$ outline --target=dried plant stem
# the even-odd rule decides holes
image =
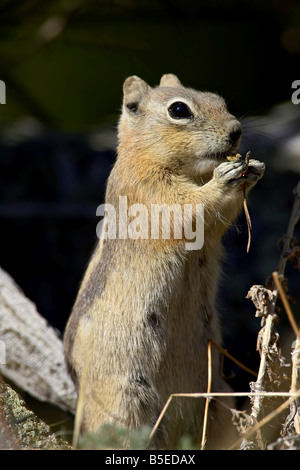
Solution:
[[[226,350],[212,339],[210,339],[211,344],[219,350],[222,354],[226,356],[233,362],[241,368],[250,374],[256,377],[257,377],[257,373],[251,369],[249,368],[239,361]]]
[[[204,450],[206,442],[207,421],[208,415],[208,411],[209,407],[210,397],[207,397],[205,403],[204,417],[203,422],[202,435],[201,446],[201,450]],[[207,393],[211,393],[212,373],[212,365],[211,346],[211,342],[209,339],[208,344],[208,376]]]
[[[243,205],[246,218],[247,222],[248,231],[248,235],[247,250],[246,248],[247,253],[248,253],[250,249],[251,239],[251,231],[252,227],[251,220],[248,208],[247,203],[245,192],[245,185],[244,187],[244,192]]]
[[[287,298],[282,287],[279,277],[277,272],[273,272],[273,278],[279,294],[287,315],[292,328],[297,338],[299,335],[299,329],[296,323],[291,309]]]
[[[246,184],[244,184],[243,187],[243,206],[246,218],[248,230],[248,235],[247,250],[246,248],[247,253],[248,253],[250,249],[251,239],[251,231],[252,227],[251,220],[247,204],[246,195]],[[249,164],[250,156],[250,152],[247,152],[245,159],[245,171],[243,172],[247,173]]]
[[[262,339],[260,347],[261,353],[261,357],[260,364],[255,387],[256,391],[264,391],[264,378],[266,373],[269,357],[269,351],[272,333],[275,321],[276,321],[276,316],[274,313],[274,296],[271,303],[273,311],[268,314],[265,320],[265,324],[263,330]],[[261,408],[261,399],[259,395],[258,397],[254,399],[252,409],[252,415],[255,420],[259,419]]]
[[[291,326],[296,336],[295,345],[292,352],[292,369],[291,392],[296,393],[300,388],[300,331],[296,323],[286,295],[283,289],[280,281],[277,272],[273,272],[273,278],[275,283],[282,302],[284,306],[285,310]],[[295,430],[300,435],[300,423],[299,414],[297,411],[297,403],[294,421]]]
[[[258,289],[261,286],[253,286],[250,291],[257,289],[255,293],[256,300],[262,303],[263,307],[259,306],[259,308],[265,313],[262,315],[263,319],[264,325],[258,336],[259,348],[261,357],[259,369],[256,382],[251,384],[251,389],[259,394],[253,397],[251,413],[252,429],[257,429],[257,437],[256,441],[259,448],[264,450],[264,445],[263,438],[260,431],[260,427],[256,427],[256,423],[262,418],[264,411],[264,400],[263,395],[258,392],[264,392],[268,378],[267,371],[271,355],[277,354],[277,346],[274,340],[274,324],[277,318],[275,311],[276,296],[271,292],[264,288]],[[243,446],[249,445],[246,439],[253,433],[247,434],[241,440],[241,444],[243,441]],[[257,303],[256,306],[260,304]]]
[[[257,309],[256,316],[262,317],[262,328],[258,335],[258,347],[261,357],[260,365],[256,382],[251,384],[251,390],[260,392],[268,388],[273,388],[275,383],[281,381],[280,370],[282,359],[277,344],[277,335],[274,326],[277,317],[275,310],[278,294],[281,295],[284,304],[293,329],[298,338],[298,329],[279,280],[279,276],[283,276],[293,236],[294,228],[299,219],[300,187],[300,181],[294,191],[295,196],[292,210],[288,225],[287,232],[284,238],[284,243],[279,262],[277,272],[273,276],[272,282],[269,290],[262,286],[253,286],[250,290],[247,297],[253,301]],[[253,401],[251,415],[253,425],[253,429],[256,429],[256,423],[265,413],[264,401],[262,396],[257,396]],[[257,442],[259,446],[263,444],[258,435]],[[270,372],[273,376],[270,383]],[[293,391],[297,390],[294,386]]]
[[[257,373],[244,365],[230,354],[226,350],[213,340],[209,338],[208,345],[208,378],[207,393],[175,393],[170,395],[159,416],[157,421],[154,426],[151,433],[149,443],[154,435],[166,411],[170,404],[171,400],[175,397],[206,398],[201,444],[201,451],[205,446],[206,438],[207,420],[209,404],[210,399],[214,397],[233,396],[241,396],[248,397],[250,393],[237,393],[239,394],[222,392],[218,393],[211,393],[212,373],[212,366],[211,345],[212,345],[236,364],[250,374],[256,377]]]
[[[260,396],[265,397],[288,397],[292,401],[300,396],[300,392],[296,393],[286,392],[212,392],[208,393],[204,392],[202,393],[175,393],[170,395],[159,416],[152,430],[150,435],[149,442],[150,442],[157,430],[170,404],[173,399],[178,397],[185,398],[208,398],[231,397],[256,397]],[[227,406],[223,402],[219,402],[225,406]],[[250,431],[252,432],[252,428]]]
[[[298,336],[295,342],[295,346],[294,349],[292,353],[292,376],[291,389],[291,393],[294,393],[299,392],[300,388],[300,337]],[[300,434],[300,426],[299,407],[298,410],[296,409],[294,421],[295,430],[297,434]]]
[[[189,396],[189,394],[171,394],[168,399],[163,408],[152,430],[150,434],[148,446],[151,441],[159,426],[168,407],[169,407],[170,403],[174,397],[179,396]]]
[[[289,253],[295,225],[297,224],[300,216],[300,180],[294,190],[295,197],[286,235],[282,252],[278,267],[278,273],[273,273],[273,278],[284,306],[284,307],[292,328],[296,336],[295,346],[292,355],[292,369],[291,392],[297,392],[300,388],[300,331],[295,321],[286,296],[281,284],[278,278],[278,274],[283,275],[287,259],[287,254]],[[295,430],[300,435],[300,429],[299,406],[296,401],[296,406],[294,422]]]
[[[239,438],[228,450],[232,450],[238,448],[244,439],[248,439],[252,436],[251,435],[258,431],[265,425],[276,417],[295,400],[300,397],[300,392],[299,392],[295,394],[290,394],[290,398],[284,402],[277,408],[270,413],[260,421],[247,431],[245,435]],[[279,394],[274,393],[274,396],[283,396],[283,394]],[[267,395],[261,394],[258,395],[266,396],[270,396],[270,394]]]
[[[248,231],[248,233],[247,253],[249,252],[251,241],[251,220],[249,212],[247,205],[246,194],[246,183],[242,183],[243,197],[243,205],[247,223]],[[240,177],[245,177],[248,171],[249,165],[250,155],[250,151],[248,151],[246,155],[244,160],[245,166],[241,174],[240,173]],[[230,161],[239,161],[243,160],[243,157],[239,154],[234,155],[236,156],[227,156],[227,160]]]
[[[257,376],[256,372],[252,371],[252,370],[245,366],[239,361],[237,360],[231,355],[228,352],[212,339],[209,338],[207,351],[208,355],[208,376],[207,391],[208,395],[211,391],[212,381],[212,354],[211,347],[212,345],[222,353],[230,359],[240,367],[252,375]],[[208,417],[209,403],[212,397],[208,396],[206,397],[205,406],[203,424],[202,433],[201,446],[201,450],[204,450],[206,442],[207,423]]]

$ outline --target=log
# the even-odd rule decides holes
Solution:
[[[50,427],[33,413],[32,411],[28,409],[23,399],[7,384],[0,378],[0,450],[11,450],[70,450],[71,446],[65,441],[51,432]]]
[[[64,410],[74,413],[76,408],[77,393],[74,385],[68,373],[64,358],[63,343],[57,331],[49,325],[47,321],[39,313],[34,303],[28,299],[10,276],[0,268],[0,372],[7,380],[12,382],[20,388],[39,400],[53,404]]]

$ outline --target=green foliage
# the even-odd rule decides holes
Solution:
[[[147,426],[145,426],[140,429],[131,431],[129,435],[128,430],[121,427],[119,427],[113,424],[105,424],[96,431],[83,434],[79,437],[78,449],[93,450],[123,449],[125,443],[125,447],[132,450],[143,450],[149,448],[149,444],[151,429]],[[180,440],[177,450],[197,450],[198,448],[193,444],[192,439],[188,436],[183,436]]]
[[[79,449],[99,450],[110,449],[121,449],[125,446],[130,449],[137,450],[146,449],[149,441],[151,429],[146,426],[138,430],[131,431],[129,435],[128,430],[121,427],[119,427],[113,424],[106,424],[94,432],[86,433],[80,436],[78,444]]]

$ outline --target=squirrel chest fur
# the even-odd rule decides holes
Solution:
[[[204,93],[183,87],[175,74],[163,75],[159,87],[152,88],[137,76],[127,77],[123,87],[124,97],[118,135],[118,156],[108,180],[105,203],[115,208],[117,229],[114,236],[101,236],[86,272],[65,332],[64,342],[67,361],[79,386],[84,378],[84,402],[82,429],[86,431],[98,429],[103,423],[112,422],[129,430],[154,424],[171,393],[205,392],[207,387],[207,350],[209,338],[221,344],[220,326],[215,306],[222,250],[221,237],[242,210],[243,186],[247,193],[263,175],[264,164],[251,159],[245,172],[245,161],[227,161],[226,157],[236,153],[241,137],[241,125],[228,111],[222,98],[212,93]],[[196,439],[201,435],[204,405],[203,399],[180,398],[173,401],[153,440],[153,446],[173,449],[181,435],[189,434]],[[187,205],[193,208],[192,212],[183,215],[182,221],[196,225],[195,206],[203,207],[203,242],[201,247],[187,249],[187,238],[182,230],[182,237],[175,236],[175,228],[170,230],[168,237],[163,237],[161,228],[158,237],[151,237],[151,211],[154,204],[182,209]],[[121,236],[118,230],[121,220],[120,197],[126,197],[127,208],[144,207],[142,223],[148,221],[148,231],[139,236]],[[209,418],[209,440],[213,448],[231,416],[221,402],[213,401]],[[220,361],[217,352],[213,350],[212,365],[212,391],[229,391],[221,376]],[[127,221],[128,227],[132,219],[129,214]]]

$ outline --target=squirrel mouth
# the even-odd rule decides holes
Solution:
[[[209,158],[211,158],[215,160],[226,160],[228,156],[234,155],[238,152],[236,150],[232,150],[228,152],[219,152],[213,153],[208,155]]]
[[[221,152],[216,152],[208,154],[206,156],[214,160],[226,160],[227,158],[228,157],[236,155],[238,153],[238,149],[235,145],[234,147],[229,148],[229,150]]]

